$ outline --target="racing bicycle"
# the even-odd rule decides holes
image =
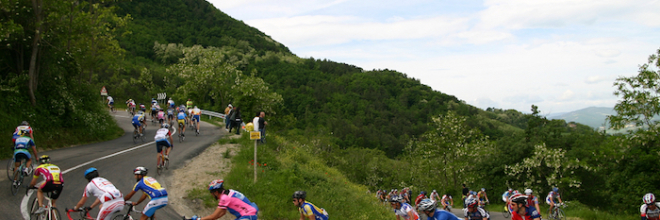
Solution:
[[[117,215],[112,219],[115,220],[129,220],[140,219],[140,217],[135,217],[135,218],[131,216],[131,212],[135,212],[140,213],[141,211],[136,210],[135,207],[132,202],[126,200],[125,205],[128,206],[128,210],[125,215],[119,214],[121,215]],[[148,219],[153,220],[154,218],[154,216],[153,216]]]
[[[563,203],[557,203],[559,204],[555,204],[555,205],[550,213],[548,218],[552,220],[566,220],[566,217],[564,212],[562,208],[560,207],[565,207],[565,204]]]
[[[25,177],[30,175],[30,173],[24,173],[23,171],[26,167],[27,160],[26,159],[22,159],[20,163],[19,169],[15,170],[14,163],[14,159],[11,159],[8,164],[7,171],[8,176],[10,180],[15,180],[10,182],[12,183],[11,189],[12,195],[16,195],[19,189],[23,183],[23,181]],[[29,170],[33,169],[32,164]],[[10,175],[11,172],[11,177]]]
[[[162,174],[163,170],[164,170],[168,169],[169,165],[169,159],[167,159],[164,157],[164,153],[166,150],[167,149],[163,149],[159,154],[160,159],[160,163],[158,167],[157,168],[157,174],[160,175]]]
[[[509,208],[505,205],[504,208],[503,216],[506,218],[510,218],[511,217],[511,213]]]
[[[183,131],[183,128],[184,124],[182,123],[178,123],[179,125],[179,133],[178,135],[180,144],[181,143],[181,141],[182,143],[185,138]]]
[[[146,127],[143,127],[143,131],[144,132],[140,133],[138,128],[134,128],[133,137],[133,141],[136,145],[138,143],[138,139],[142,139],[141,140],[143,144],[145,142],[144,129],[146,129]]]
[[[30,211],[31,220],[60,220],[61,218],[60,212],[57,208],[53,207],[53,205],[51,197],[52,196],[52,192],[50,192],[45,194],[44,199],[47,205],[46,210],[46,211],[40,214],[35,214],[35,212],[39,209],[38,196],[33,199]],[[35,189],[34,190],[38,189],[36,187],[32,187],[27,190]]]

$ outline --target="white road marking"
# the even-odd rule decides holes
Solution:
[[[86,162],[68,169],[62,172],[62,174],[65,174],[84,166],[88,165],[95,162],[116,156],[122,154],[135,150],[139,149],[144,147],[155,143],[155,141],[153,141],[138,146],[117,152],[116,153],[99,158]],[[30,196],[32,195],[34,190],[29,190],[28,194],[26,194],[23,198],[21,202],[21,207],[20,205],[21,213],[22,215],[25,220],[29,220],[30,218],[30,214],[27,208],[27,204],[29,201]],[[172,135],[176,134],[176,129],[174,126],[173,129]],[[121,117],[123,116],[118,116],[114,115],[117,117]]]

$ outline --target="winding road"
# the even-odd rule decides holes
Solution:
[[[174,136],[174,147],[170,155],[170,165],[169,170],[165,170],[162,177],[156,174],[156,149],[153,137],[157,128],[157,123],[152,123],[148,120],[148,126],[145,132],[146,139],[144,143],[134,144],[132,138],[133,127],[130,122],[130,116],[124,112],[112,113],[118,124],[125,132],[121,137],[114,140],[42,152],[40,150],[39,155],[50,155],[52,163],[63,169],[65,185],[61,196],[57,201],[57,206],[62,215],[63,219],[67,219],[65,209],[73,207],[80,199],[87,181],[83,176],[84,170],[90,167],[96,167],[99,171],[100,176],[107,178],[125,195],[131,190],[136,181],[132,172],[136,166],[146,166],[149,170],[149,176],[153,176],[166,188],[168,187],[167,176],[175,169],[183,165],[188,160],[197,155],[220,138],[222,134],[220,128],[205,122],[200,123],[200,135],[195,137],[194,132],[186,131],[186,140],[182,143],[178,143],[178,137]],[[21,189],[17,195],[12,195],[10,191],[11,182],[7,179],[6,170],[7,159],[0,161],[2,172],[0,180],[0,219],[23,219],[20,208],[25,192],[25,188]],[[170,206],[158,210],[156,215],[160,219],[182,219]],[[39,147],[40,136],[35,133],[35,141]],[[137,209],[141,210],[148,201],[140,203]],[[136,202],[141,194],[136,194],[131,200]],[[97,216],[98,207],[91,212],[92,216]],[[32,177],[25,178],[24,185],[28,184]],[[88,200],[86,205],[91,205],[92,200]],[[134,213],[134,215],[139,217],[139,213]]]

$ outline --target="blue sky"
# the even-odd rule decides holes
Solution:
[[[230,1],[208,0],[225,13],[258,29],[285,45],[300,57],[311,57],[352,64],[366,69],[393,69],[418,79],[435,90],[452,95],[480,108],[494,107],[529,112],[532,104],[537,105],[544,114],[572,111],[592,106],[613,107],[619,99],[613,95],[613,82],[618,76],[636,76],[638,66],[660,47],[660,0],[641,1],[635,0],[492,0],[479,1],[461,0],[411,0],[405,1],[375,0],[236,0]]]

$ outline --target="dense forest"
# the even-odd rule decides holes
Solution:
[[[179,103],[190,98],[203,109],[221,111],[229,103],[243,108],[246,116],[265,109],[270,124],[268,132],[312,145],[304,148],[320,158],[329,166],[339,169],[352,181],[372,189],[410,187],[415,191],[435,189],[457,194],[463,182],[475,188],[487,188],[494,196],[510,187],[518,189],[531,188],[543,197],[553,186],[560,187],[563,199],[579,202],[592,207],[636,213],[642,194],[659,191],[654,175],[660,161],[657,125],[647,119],[660,113],[658,100],[648,98],[658,94],[658,55],[652,55],[637,76],[623,77],[614,82],[621,101],[616,107],[617,115],[608,119],[612,127],[620,128],[628,124],[646,125],[651,128],[618,135],[607,135],[580,124],[544,118],[537,106],[530,106],[531,115],[512,110],[490,108],[483,110],[467,104],[457,97],[434,90],[403,73],[386,69],[367,70],[348,64],[322,59],[297,57],[284,46],[260,31],[230,17],[203,0],[139,1],[82,1],[75,4],[62,1],[37,2],[44,6],[35,13],[25,1],[1,3],[4,10],[2,20],[2,61],[1,95],[10,100],[0,103],[4,110],[0,112],[17,123],[23,118],[69,128],[75,128],[109,120],[101,110],[96,90],[104,85],[119,104],[129,98],[145,103],[157,93],[165,92]]]

